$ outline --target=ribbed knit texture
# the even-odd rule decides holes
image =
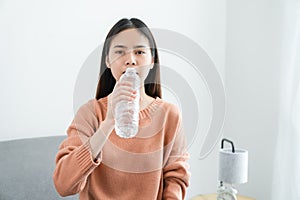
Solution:
[[[113,200],[117,199],[126,200],[141,199],[145,200],[178,199],[184,199],[189,182],[190,173],[188,171],[189,167],[187,163],[188,156],[185,138],[182,126],[181,116],[178,108],[174,105],[157,98],[145,109],[139,112],[140,121],[138,134],[134,138],[124,139],[117,136],[114,130],[109,137],[101,151],[101,155],[97,162],[93,161],[89,143],[89,139],[96,131],[106,115],[107,105],[107,97],[99,100],[93,99],[80,107],[67,131],[68,138],[63,141],[59,148],[56,158],[56,166],[53,177],[55,186],[60,195],[65,196],[71,195],[79,193],[81,200]]]

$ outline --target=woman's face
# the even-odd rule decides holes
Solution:
[[[152,69],[154,64],[154,60],[151,54],[151,51],[148,39],[141,33],[136,29],[127,29],[114,36],[111,42],[108,54],[106,58],[106,64],[111,70],[112,74],[117,81],[119,80],[121,75],[125,72],[127,68],[135,68],[141,79],[142,84],[146,78],[148,74],[150,69]]]

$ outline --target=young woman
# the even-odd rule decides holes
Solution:
[[[56,159],[56,166],[53,177],[55,186],[61,197],[79,193],[82,200],[103,200],[117,199],[126,200],[141,199],[145,200],[166,199],[184,199],[190,176],[187,161],[188,156],[185,137],[182,128],[182,121],[179,109],[174,105],[161,100],[160,68],[156,43],[148,27],[140,19],[134,18],[130,19],[122,19],[113,26],[107,36],[103,47],[99,79],[96,97],[80,107],[67,131],[68,137],[61,143]],[[119,81],[120,77],[128,67],[135,68],[141,79],[140,96],[139,131],[135,137],[126,139],[117,136],[114,129],[115,117],[114,111],[117,103],[122,100],[132,100],[137,97],[129,82]]]

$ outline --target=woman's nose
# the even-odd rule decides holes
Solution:
[[[127,66],[131,66],[131,65],[135,66],[137,64],[136,61],[135,57],[132,52],[128,53],[127,52],[127,56],[125,61],[125,65]]]

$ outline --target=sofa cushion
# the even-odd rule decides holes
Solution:
[[[78,199],[78,195],[63,198],[59,196],[54,187],[52,177],[55,166],[55,158],[59,145],[66,136],[54,136],[52,137],[48,137],[25,139],[6,141],[0,142],[0,199],[3,200],[25,200],[23,199],[38,200],[74,199]]]

